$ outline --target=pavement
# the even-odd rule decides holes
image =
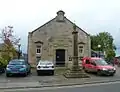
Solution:
[[[36,72],[34,71],[32,71],[32,74],[27,76],[28,77],[8,77],[10,78],[5,77],[5,74],[2,74],[0,77],[0,90],[5,89],[15,89],[30,88],[35,88],[50,87],[68,86],[69,85],[76,85],[91,84],[102,83],[111,82],[120,81],[120,68],[117,68],[117,72],[116,72],[115,76],[97,76],[94,74],[90,74],[91,77],[89,78],[76,78],[68,79],[63,76],[60,74],[61,75],[56,74],[53,76],[47,76],[49,75],[45,76],[47,75],[43,76],[37,76]]]
[[[15,89],[5,90],[1,90],[1,92],[119,92],[120,82],[113,82],[111,83],[106,83],[92,84],[93,85],[89,84],[85,85],[69,86],[58,87],[46,88],[36,88],[32,89],[34,88],[30,89]]]

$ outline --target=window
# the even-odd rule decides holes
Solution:
[[[83,48],[83,46],[79,46],[79,48]]]
[[[86,64],[90,64],[90,60],[86,60]]]
[[[37,46],[36,49],[36,53],[39,54],[41,53],[41,46]]]
[[[83,51],[83,49],[79,49],[79,52],[82,53]]]
[[[8,63],[11,65],[24,65],[26,63],[23,61],[12,61]]]
[[[79,46],[79,52],[82,53],[83,53],[83,46]]]
[[[41,53],[41,49],[39,48],[37,48],[37,53]]]
[[[108,63],[103,59],[99,59],[97,60],[97,59],[93,61],[98,65],[108,65]]]

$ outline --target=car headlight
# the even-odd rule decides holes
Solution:
[[[6,70],[10,70],[11,69],[7,67]]]
[[[116,68],[113,68],[113,70],[116,70]]]
[[[20,71],[26,71],[26,68],[21,68]]]
[[[26,68],[26,65],[22,65],[22,68]]]
[[[101,69],[103,70],[107,70],[109,69],[103,68]]]

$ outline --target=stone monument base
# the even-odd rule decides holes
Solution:
[[[88,78],[91,77],[82,70],[67,70],[63,75],[67,78]]]

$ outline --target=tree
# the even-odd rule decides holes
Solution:
[[[114,45],[113,40],[114,40],[110,33],[106,32],[102,32],[96,35],[91,36],[91,47],[93,50],[97,50],[95,51],[101,50],[101,51],[106,53],[106,57],[109,59],[113,58],[115,55],[116,46]],[[97,47],[100,43],[101,47],[100,49]]]
[[[11,26],[7,26],[9,27],[6,27],[3,29],[1,31],[0,37],[3,43],[2,42],[3,45],[1,49],[1,56],[4,60],[2,61],[6,60],[9,61],[11,59],[18,54],[17,53],[15,46],[16,47],[17,46],[20,40],[20,38],[17,38],[14,34],[13,27]]]

